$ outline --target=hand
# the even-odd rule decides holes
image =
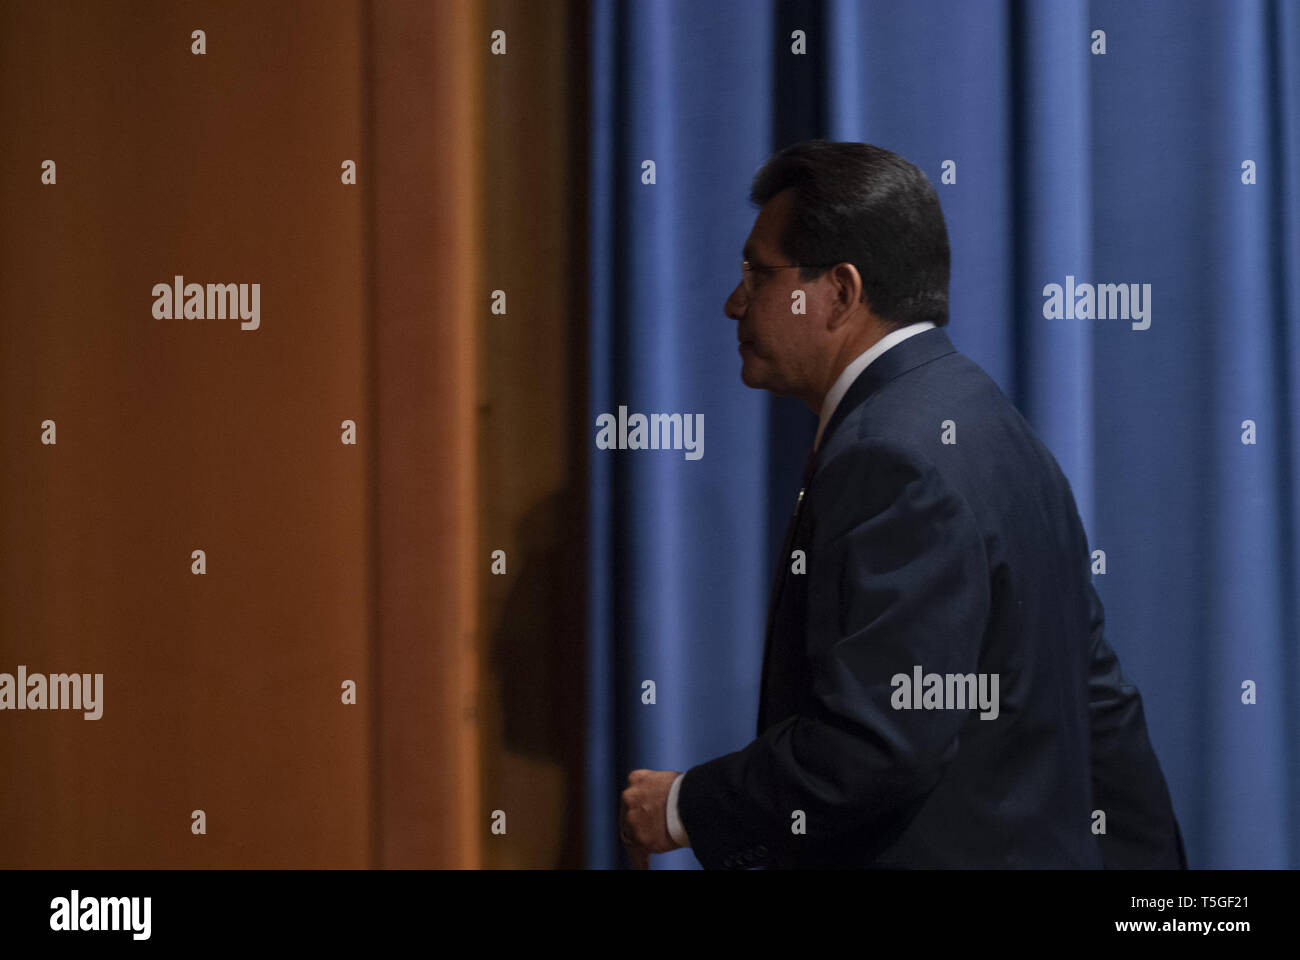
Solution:
[[[640,769],[631,772],[628,777],[629,786],[621,793],[620,816],[620,834],[635,869],[649,869],[649,854],[668,852],[681,846],[672,839],[667,830],[667,797],[679,771],[656,771]]]

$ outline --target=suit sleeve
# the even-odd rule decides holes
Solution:
[[[1093,807],[1105,812],[1106,833],[1097,836],[1105,867],[1187,869],[1183,843],[1167,786],[1149,740],[1140,693],[1123,673],[1116,655],[1104,637],[1104,608],[1090,579],[1088,583],[1090,645],[1089,708]]]
[[[687,770],[678,792],[679,811],[697,857],[706,868],[760,865],[787,846],[823,842],[900,816],[933,789],[957,749],[957,734],[969,711],[895,709],[893,677],[904,674],[910,683],[916,664],[926,673],[974,673],[991,602],[985,548],[969,506],[918,453],[893,441],[871,440],[844,449],[820,467],[809,489],[808,608],[805,647],[813,676],[809,708],[774,724],[743,749]],[[793,833],[798,811],[803,812],[806,834]]]

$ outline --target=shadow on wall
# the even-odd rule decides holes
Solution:
[[[508,567],[511,585],[489,643],[487,671],[498,709],[504,755],[485,758],[494,767],[488,781],[498,793],[484,798],[489,809],[505,809],[509,835],[521,838],[484,858],[486,863],[506,867],[552,867],[578,869],[585,867],[583,811],[586,703],[585,498],[568,486],[531,506],[517,527],[516,546]]]

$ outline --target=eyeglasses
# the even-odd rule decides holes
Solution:
[[[755,271],[765,272],[778,269],[796,267],[814,269],[825,269],[837,265],[834,263],[815,265],[786,264],[764,265],[756,264],[746,258],[742,263],[742,278],[746,292],[751,295],[755,292],[756,283],[753,275]]]

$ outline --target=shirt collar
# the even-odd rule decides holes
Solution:
[[[814,444],[814,451],[819,446],[823,431],[833,415],[835,410],[852,384],[868,365],[886,351],[910,337],[935,327],[934,322],[924,321],[909,325],[891,332],[879,340],[849,363],[839,375],[825,397],[822,408],[817,432]]]

